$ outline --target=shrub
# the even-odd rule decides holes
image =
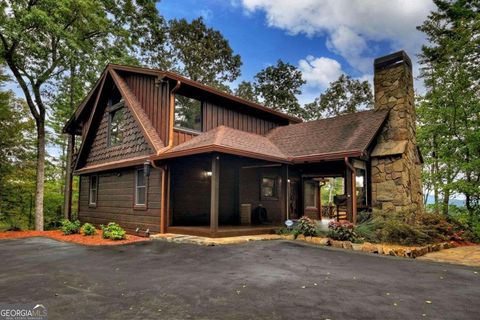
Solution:
[[[102,232],[103,232],[102,237],[105,239],[117,240],[121,240],[126,238],[126,233],[124,229],[122,228],[117,224],[113,222],[110,222],[106,227],[102,225],[101,224]]]
[[[68,235],[73,234],[77,234],[80,232],[80,228],[81,224],[79,220],[71,221],[70,221],[67,219],[63,219],[61,222],[61,228],[60,228],[63,233],[63,234]]]
[[[85,223],[82,228],[82,231],[85,236],[91,236],[96,234],[97,232],[95,226],[89,223]]]
[[[328,236],[332,239],[334,240],[343,241],[349,241],[356,242],[359,238],[355,231],[355,227],[352,223],[348,222],[343,222],[331,221],[328,226],[329,230]]]
[[[295,237],[301,234],[305,236],[315,236],[318,234],[317,227],[316,223],[311,219],[305,216],[303,216],[298,220],[298,224],[294,230],[297,230],[297,232],[294,231],[294,233]]]
[[[420,245],[425,244],[431,242],[432,238],[428,234],[423,231],[421,227],[415,225],[411,225],[401,220],[392,219],[385,222],[382,229],[379,230],[379,237],[381,241],[387,243],[392,243],[404,245]]]

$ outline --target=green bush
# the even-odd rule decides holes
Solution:
[[[355,231],[355,225],[349,222],[343,222],[331,221],[328,226],[329,230],[328,237],[329,237],[334,240],[343,241],[347,241],[356,242],[360,239],[359,238]]]
[[[113,222],[110,222],[106,227],[102,225],[101,224],[102,233],[103,231],[102,237],[105,239],[117,240],[121,240],[126,238],[126,233],[124,229],[122,228],[117,224]]]
[[[79,220],[71,221],[70,221],[67,219],[63,219],[61,222],[61,228],[60,228],[63,233],[63,234],[67,235],[74,234],[78,234],[80,231],[81,224]]]
[[[95,226],[89,223],[85,223],[82,228],[82,231],[85,236],[91,236],[96,234],[97,232]]]
[[[381,242],[398,244],[405,245],[421,245],[426,244],[432,242],[431,236],[425,232],[421,226],[416,225],[412,225],[400,220],[393,219],[385,221],[382,229],[378,231]]]

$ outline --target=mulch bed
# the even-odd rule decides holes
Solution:
[[[29,237],[45,237],[60,241],[69,242],[83,245],[92,246],[115,245],[119,245],[150,240],[149,238],[136,236],[132,235],[126,235],[126,240],[118,240],[102,239],[102,231],[98,230],[96,235],[90,236],[85,236],[82,234],[64,235],[60,230],[42,231],[37,231],[29,230],[27,231],[12,231],[0,232],[0,240],[3,239],[28,238]]]

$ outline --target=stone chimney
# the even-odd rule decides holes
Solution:
[[[375,110],[385,110],[389,112],[385,125],[377,138],[376,145],[371,155],[372,195],[372,206],[383,211],[418,211],[423,210],[423,202],[421,178],[421,166],[422,160],[416,142],[416,116],[415,112],[412,67],[411,60],[403,50],[374,60],[374,68]]]

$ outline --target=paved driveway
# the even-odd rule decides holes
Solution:
[[[86,247],[43,238],[0,240],[0,303],[43,303],[48,309],[50,319],[297,319],[480,319],[480,270],[470,267],[385,257],[318,247],[293,242],[275,241],[256,242],[230,246],[206,247],[157,241],[112,247]]]

